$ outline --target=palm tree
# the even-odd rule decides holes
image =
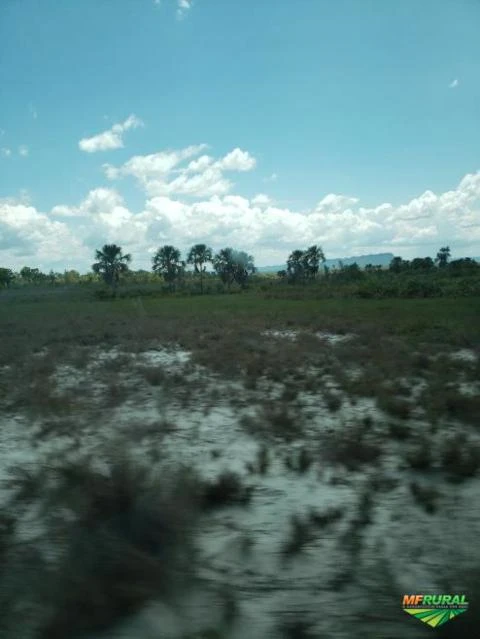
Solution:
[[[156,273],[162,275],[165,281],[169,283],[173,287],[175,281],[183,271],[186,262],[181,261],[181,255],[179,250],[173,246],[169,245],[166,245],[159,248],[152,260],[152,270]]]
[[[447,245],[447,247],[442,247],[437,254],[436,258],[436,262],[437,262],[439,267],[445,267],[447,264],[451,256],[450,249]]]
[[[305,271],[304,252],[300,250],[294,250],[288,258],[287,263],[287,270],[288,276],[291,281],[296,282],[304,279]]]
[[[204,244],[195,244],[190,250],[187,257],[187,263],[193,265],[195,273],[200,274],[201,292],[203,295],[203,277],[206,270],[206,265],[209,261],[211,263],[213,259],[212,250]]]
[[[320,262],[325,263],[325,257],[322,248],[317,246],[318,245],[313,245],[306,250],[303,254],[303,264],[304,272],[309,279],[315,279],[318,273],[319,269]]]
[[[101,275],[106,284],[112,287],[114,294],[116,294],[116,290],[121,274],[128,272],[128,265],[131,260],[131,254],[122,254],[122,248],[114,244],[105,244],[101,250],[97,250],[95,256],[97,261],[92,266],[93,272]]]
[[[216,272],[224,284],[226,284],[229,288],[234,278],[234,267],[233,254],[234,252],[232,248],[228,247],[220,250],[213,259],[213,265]]]

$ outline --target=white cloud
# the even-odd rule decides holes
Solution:
[[[449,84],[449,88],[456,88],[458,86],[459,82],[457,78],[456,78]]]
[[[82,262],[87,259],[88,253],[82,243],[65,223],[52,220],[44,213],[38,211],[21,199],[17,200],[13,199],[0,201],[0,248],[3,254],[5,263],[9,263],[10,267],[19,268],[26,263],[40,265],[47,269],[49,264],[57,262],[67,264],[73,255]]]
[[[277,181],[278,177],[279,176],[275,173],[272,173],[271,175],[263,179],[265,180],[262,181],[267,182],[273,182]]]
[[[358,199],[340,195],[330,194],[326,196],[317,204],[316,209],[317,212],[327,212],[332,213],[344,211],[350,207],[358,202]]]
[[[208,146],[204,144],[199,145],[193,145],[178,151],[165,151],[153,154],[142,156],[134,156],[121,167],[117,170],[116,177],[133,175],[140,183],[145,184],[150,180],[163,178],[165,176],[169,175],[174,168],[183,161],[197,155]],[[110,171],[116,168],[109,165],[104,165],[104,170],[110,169]]]
[[[180,19],[184,18],[186,14],[192,8],[193,4],[193,0],[177,0],[177,18]]]
[[[216,164],[220,170],[231,171],[248,171],[254,168],[256,164],[256,160],[247,152],[245,152],[238,148],[236,148],[229,153]]]
[[[223,157],[216,161],[208,155],[203,155],[189,162],[188,166],[180,166],[185,160],[195,157],[208,147],[202,144],[175,151],[170,150],[144,156],[134,156],[121,167],[115,167],[106,163],[103,168],[107,178],[113,180],[123,176],[134,176],[148,197],[183,195],[194,197],[210,197],[214,195],[223,195],[229,192],[233,185],[231,181],[223,176],[225,172],[245,172],[254,168],[256,160],[246,151],[236,148]]]
[[[34,105],[30,103],[29,107],[29,111],[32,117],[32,118],[36,120],[38,118],[38,114],[36,109]]]
[[[139,118],[132,114],[123,123],[115,124],[108,130],[89,138],[84,138],[79,141],[79,148],[84,151],[90,153],[101,151],[123,148],[123,134],[130,129],[143,126],[143,122]]]
[[[18,148],[18,152],[21,157],[27,157],[29,154],[29,150],[28,146],[24,145],[22,145]]]
[[[467,174],[454,189],[438,193],[428,190],[398,206],[385,202],[372,207],[363,207],[357,197],[332,193],[328,194],[307,210],[301,211],[274,204],[266,193],[258,193],[251,199],[231,192],[233,184],[224,176],[227,170],[240,171],[254,165],[245,151],[231,152],[218,159],[203,154],[205,144],[143,156],[134,156],[123,165],[105,169],[116,178],[133,176],[145,192],[145,204],[133,212],[117,189],[102,187],[90,190],[82,201],[74,205],[58,204],[48,213],[39,212],[27,199],[0,201],[0,250],[5,251],[5,261],[39,264],[63,259],[65,264],[82,263],[87,270],[92,263],[94,250],[107,242],[116,242],[134,256],[134,268],[148,268],[152,250],[164,243],[174,244],[184,251],[194,243],[205,242],[217,250],[225,246],[233,246],[253,253],[258,264],[283,263],[292,250],[316,243],[322,245],[328,257],[390,251],[409,257],[428,254],[434,255],[440,246],[448,243],[455,255],[458,250],[480,256],[480,172]]]
[[[0,154],[4,157],[10,157],[12,153],[10,148],[4,147],[0,149]]]
[[[261,193],[255,196],[252,200],[252,204],[255,206],[264,207],[268,206],[272,204],[272,200],[271,199],[268,195]]]
[[[213,162],[213,158],[207,155],[204,155],[196,160],[192,160],[187,167],[185,171],[189,173],[193,173],[200,172],[208,168]]]

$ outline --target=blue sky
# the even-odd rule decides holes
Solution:
[[[113,240],[134,254],[136,266],[147,266],[153,249],[170,242],[183,249],[200,240],[217,249],[230,244],[253,253],[259,265],[284,261],[290,250],[319,242],[328,257],[390,251],[407,257],[432,254],[447,242],[455,255],[480,255],[480,37],[480,3],[475,0],[295,0],[228,0],[63,0],[2,0],[0,7],[0,263],[16,268],[22,265],[88,268],[95,247]]]

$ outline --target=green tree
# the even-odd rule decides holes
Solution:
[[[400,273],[408,269],[409,263],[409,262],[402,259],[401,257],[397,256],[392,259],[389,266],[389,270],[392,272],[396,273]]]
[[[436,260],[435,260],[439,267],[443,268],[443,267],[447,266],[449,260],[451,255],[450,248],[448,246],[440,248],[439,252],[437,253]]]
[[[64,278],[65,284],[69,285],[74,284],[78,284],[80,281],[80,274],[77,270],[72,269],[67,271],[66,269],[64,272]]]
[[[128,272],[129,268],[128,265],[131,261],[131,255],[122,253],[122,248],[114,244],[105,244],[101,250],[97,250],[95,256],[97,261],[92,266],[93,272],[100,275],[106,284],[112,288],[115,295],[120,279],[120,275]]]
[[[303,256],[302,258],[303,264],[304,276],[308,279],[314,280],[318,274],[320,263],[325,263],[325,257],[322,248],[317,246],[318,245],[313,245],[303,252]]]
[[[38,284],[47,277],[37,268],[32,268],[25,266],[20,270],[20,276],[23,281],[28,284]]]
[[[207,263],[211,263],[213,259],[212,250],[204,244],[197,244],[190,248],[186,262],[194,266],[194,272],[200,275],[201,292],[203,295],[203,281]]]
[[[412,270],[428,270],[434,267],[434,263],[432,259],[433,258],[427,257],[425,258],[414,258],[411,262],[411,266]]]
[[[213,266],[221,281],[229,287],[234,282],[238,283],[244,289],[247,285],[249,276],[255,272],[254,260],[252,256],[243,251],[238,251],[229,247],[220,250],[215,256],[213,260]]]
[[[250,255],[243,251],[237,251],[233,250],[233,261],[234,281],[243,288],[246,288],[248,282],[249,276],[255,273],[254,258]]]
[[[157,274],[162,275],[165,281],[173,288],[175,284],[183,272],[185,267],[185,262],[181,261],[181,255],[180,250],[170,245],[164,245],[158,249],[152,260],[152,270]]]
[[[288,277],[291,282],[300,282],[305,280],[305,269],[306,265],[304,257],[304,251],[300,250],[294,250],[288,258],[287,263],[287,273]]]
[[[234,273],[233,250],[232,248],[223,248],[213,257],[213,266],[215,271],[223,283],[229,287],[234,280]]]
[[[460,259],[453,260],[449,262],[448,267],[449,272],[454,276],[469,275],[478,273],[480,270],[480,265],[474,259],[470,258],[458,258]]]
[[[0,287],[9,288],[11,284],[14,279],[14,275],[12,270],[7,268],[0,268]]]

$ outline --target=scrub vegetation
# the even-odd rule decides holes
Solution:
[[[342,268],[322,273],[323,252],[317,246],[291,254],[285,271],[272,278],[255,274],[251,256],[228,248],[216,255],[206,246],[193,247],[184,262],[176,247],[162,246],[154,257],[154,273],[132,273],[120,247],[106,245],[99,252],[91,278],[50,274],[50,281],[28,270],[6,277],[0,295],[0,409],[1,415],[0,560],[0,633],[5,639],[132,637],[242,637],[241,628],[259,628],[250,637],[424,637],[432,630],[401,616],[400,602],[405,590],[466,591],[473,609],[439,630],[439,636],[477,637],[478,582],[480,517],[473,505],[480,486],[480,303],[478,266],[468,260],[456,265],[442,248],[436,261],[395,261],[386,270]],[[354,602],[345,610],[342,597]],[[205,269],[210,261],[216,274]]]

